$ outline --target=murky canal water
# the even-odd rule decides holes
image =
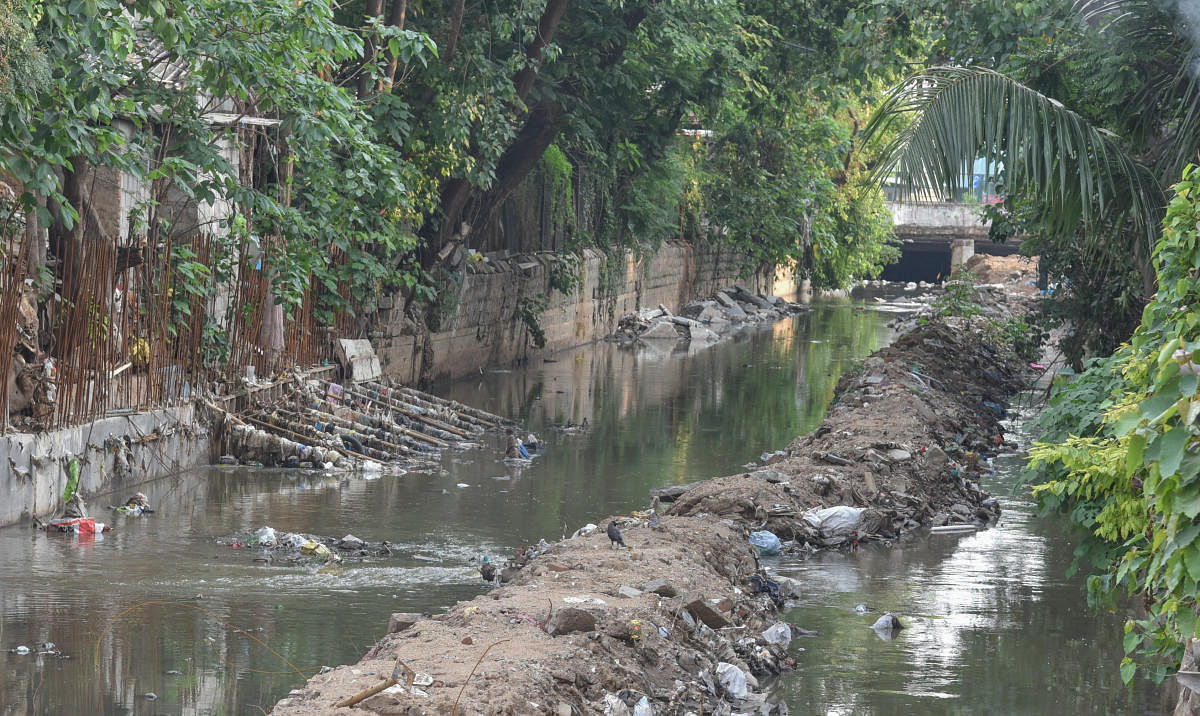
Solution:
[[[1132,693],[1123,686],[1118,669],[1124,614],[1094,615],[1084,604],[1081,578],[1064,578],[1075,548],[1056,522],[1036,516],[1036,505],[1015,488],[1023,461],[1018,455],[996,457],[997,474],[983,485],[1001,500],[1003,512],[997,527],[972,534],[915,535],[890,548],[871,544],[852,554],[832,552],[804,560],[778,558],[769,566],[807,585],[798,606],[784,616],[792,622],[822,632],[820,637],[799,640],[798,671],[777,682],[777,692],[799,712],[835,715],[936,714],[1168,714],[1175,706],[1145,680],[1138,680]],[[887,641],[869,627],[882,612],[898,613],[906,628]],[[854,611],[862,603],[872,611],[862,616]]]
[[[555,538],[601,515],[645,506],[649,488],[727,473],[818,424],[842,369],[887,341],[886,314],[845,303],[829,303],[795,319],[749,331],[728,342],[692,355],[628,351],[607,343],[558,355],[557,361],[455,383],[442,391],[456,399],[523,420],[544,439],[544,454],[522,471],[498,461],[500,437],[484,449],[447,454],[438,470],[370,480],[297,471],[210,468],[142,487],[159,511],[151,517],[114,519],[115,530],[94,542],[41,534],[23,527],[0,529],[0,705],[5,713],[260,714],[322,665],[355,661],[382,634],[391,611],[437,611],[482,591],[475,560],[547,537]],[[1059,713],[1144,712],[1145,695],[1125,698],[1115,667],[1120,651],[1117,619],[1097,620],[1084,613],[1078,582],[1062,579],[1071,548],[1057,533],[1009,504],[1004,528],[975,536],[912,542],[890,552],[872,550],[779,567],[811,583],[793,619],[824,634],[803,642],[802,669],[779,684],[797,713],[910,713],[921,712]],[[251,550],[230,550],[213,538],[263,527],[393,542],[400,556],[331,568],[259,563]],[[859,601],[916,616],[897,642],[881,643],[851,609]],[[11,654],[7,648],[52,640],[71,658]],[[550,427],[587,417],[592,427],[585,433],[567,434]]]

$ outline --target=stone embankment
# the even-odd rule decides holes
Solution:
[[[675,502],[660,516],[650,512],[615,518],[627,548],[613,547],[604,529],[610,518],[563,541],[520,549],[507,565],[495,565],[494,579],[501,586],[436,616],[394,615],[387,635],[357,664],[320,673],[276,705],[275,714],[351,713],[336,704],[379,685],[398,668],[401,682],[359,702],[355,708],[379,714],[517,714],[786,713],[758,688],[758,678],[787,670],[791,664],[783,645],[802,628],[778,624],[778,606],[802,584],[769,576],[748,541],[750,531],[769,530],[788,541],[784,549],[848,548],[865,539],[891,540],[933,526],[983,527],[995,519],[999,509],[977,482],[1003,441],[1001,401],[1029,378],[1029,369],[978,329],[936,321],[919,326],[867,360],[860,371],[843,378],[827,418],[817,430],[767,458],[761,468],[669,491]]]

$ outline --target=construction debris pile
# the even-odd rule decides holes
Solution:
[[[220,433],[223,464],[260,464],[266,466],[331,468],[340,467],[373,471],[431,461],[445,447],[464,447],[487,431],[511,426],[510,420],[410,388],[369,381],[341,384],[299,376],[294,378],[285,396],[269,403],[259,404],[240,414],[224,413]]]
[[[789,302],[779,297],[754,294],[739,283],[730,289],[716,291],[711,299],[691,302],[685,305],[678,314],[673,314],[661,304],[656,308],[642,308],[637,313],[627,314],[619,320],[618,329],[609,339],[620,342],[644,341],[676,343],[689,340],[692,344],[708,345],[716,342],[733,329],[748,323],[773,322],[792,314],[808,310],[805,305]]]

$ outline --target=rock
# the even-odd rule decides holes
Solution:
[[[783,307],[786,303],[786,301],[780,297],[772,295],[764,295],[763,297],[767,302],[776,307]]]
[[[566,607],[556,611],[547,624],[546,631],[553,636],[562,635],[577,632],[590,632],[596,630],[596,618],[590,613],[584,610],[571,607]]]
[[[680,310],[679,314],[685,317],[699,321],[703,321],[702,317],[707,310],[716,310],[716,302],[711,300],[704,301],[692,301],[687,304]]]
[[[768,310],[772,308],[772,304],[770,303],[761,296],[747,292],[744,293],[740,292],[734,299],[741,301],[750,303],[760,310]]]
[[[772,484],[777,484],[790,482],[791,477],[785,474],[775,470],[764,469],[751,472],[750,477],[761,479]]]
[[[907,460],[911,458],[911,453],[905,450],[899,449],[889,449],[886,454],[889,459],[896,462]]]
[[[572,716],[573,712],[572,706],[568,703],[564,702],[560,702],[555,709],[555,716]]]
[[[773,575],[772,578],[778,585],[780,594],[784,599],[794,599],[801,597],[800,583],[798,580],[785,576]]]
[[[684,608],[688,611],[698,620],[713,629],[719,629],[729,626],[730,622],[726,617],[709,605],[703,595],[685,598]]]
[[[621,586],[617,592],[618,596],[626,598],[635,598],[641,595],[642,591],[630,586]]]
[[[893,613],[884,613],[871,627],[877,631],[886,631],[891,632],[900,630],[904,628],[899,619]]]
[[[725,292],[721,291],[717,291],[714,295],[714,297],[719,304],[725,308],[732,309],[738,307],[735,301]]]
[[[341,539],[337,545],[339,549],[361,549],[364,545],[364,541],[351,534],[348,534]]]
[[[650,496],[659,498],[660,502],[673,502],[677,500],[684,494],[700,484],[700,481],[688,484],[671,486],[650,490]]]
[[[663,340],[680,341],[680,335],[672,323],[667,321],[663,321],[655,324],[639,336],[640,339],[651,340]]]
[[[656,594],[663,597],[672,598],[678,596],[679,592],[675,586],[666,580],[653,580],[642,585],[642,591]]]
[[[461,643],[465,645],[472,645],[473,641],[472,637],[469,636],[462,638]]]
[[[411,627],[420,619],[422,615],[418,613],[393,613],[389,619],[388,628],[388,633],[397,633],[405,630]]]
[[[950,506],[950,511],[966,518],[972,514],[971,508],[964,504],[960,503],[956,503]]]
[[[689,336],[691,341],[695,342],[714,343],[719,341],[719,336],[707,327],[700,325],[694,325],[689,327]]]
[[[936,469],[940,469],[946,467],[949,463],[949,458],[945,452],[939,447],[935,445],[929,447],[926,451],[926,459],[931,468]]]
[[[566,565],[560,563],[554,562],[549,562],[544,565],[549,571],[558,572],[562,572],[567,571],[571,568]]]

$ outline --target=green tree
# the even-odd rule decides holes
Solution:
[[[1074,301],[1070,316],[1080,336],[1072,356],[1078,363],[1084,344],[1110,351],[1122,336],[1113,329],[1129,322],[1157,289],[1150,254],[1156,238],[1169,181],[1200,147],[1195,82],[1188,78],[1192,43],[1173,15],[1149,2],[1081,3],[1060,27],[1046,26],[1042,10],[1054,15],[1055,7],[1036,3],[1016,3],[1004,18],[1022,29],[1018,41],[1002,41],[991,32],[972,32],[953,25],[938,47],[967,46],[963,54],[948,53],[948,59],[994,60],[1006,73],[980,67],[944,66],[924,72],[899,85],[872,118],[871,132],[895,131],[876,175],[893,174],[902,185],[948,193],[962,184],[964,173],[977,156],[1003,168],[1006,209],[998,225],[1031,234],[1030,249],[1042,254],[1051,268],[1065,272]],[[1107,290],[1087,295],[1099,280]]]

